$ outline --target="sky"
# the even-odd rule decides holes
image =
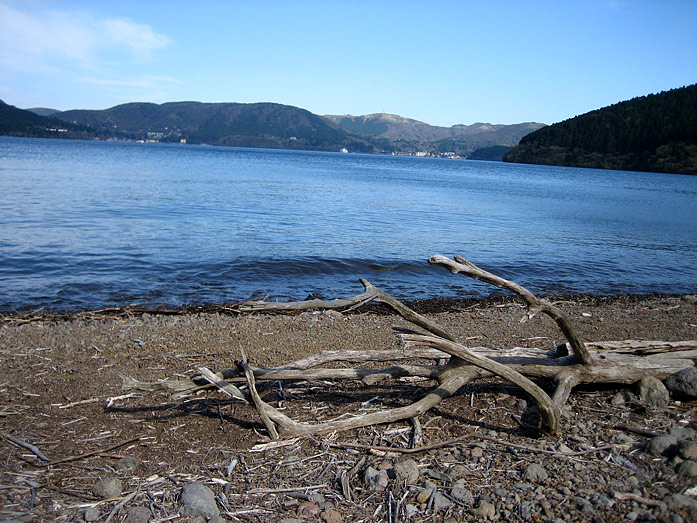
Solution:
[[[244,1],[114,0],[0,0],[0,100],[22,108],[103,109],[126,102],[164,102],[189,100],[207,102],[274,102],[301,107],[317,114],[350,114],[391,113],[442,126],[480,122],[511,124],[532,121],[550,124],[627,99],[697,83],[697,0],[428,0],[418,1],[344,0],[250,0]]]

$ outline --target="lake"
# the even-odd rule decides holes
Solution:
[[[330,299],[362,293],[361,277],[402,299],[487,296],[497,289],[427,264],[429,256],[458,254],[495,273],[543,294],[697,293],[697,176],[688,176],[441,159],[297,151],[0,137],[0,310],[69,310],[133,304],[170,306],[229,302],[266,296],[273,300],[305,299],[312,292]]]

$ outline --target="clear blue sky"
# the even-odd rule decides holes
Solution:
[[[643,0],[469,1],[291,0],[207,1],[153,0],[83,1],[0,0],[0,99],[19,107],[36,107],[101,109],[132,101],[276,102],[302,107],[318,114],[361,114],[388,112],[440,125],[534,121],[552,123],[629,98],[697,83],[697,0]]]

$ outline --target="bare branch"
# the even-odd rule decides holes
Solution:
[[[528,305],[528,316],[532,317],[539,312],[545,313],[555,321],[569,342],[575,354],[582,363],[587,365],[591,364],[591,358],[583,342],[574,329],[565,313],[548,301],[537,297],[525,288],[515,283],[490,273],[484,270],[460,256],[455,255],[455,261],[441,255],[435,255],[429,259],[429,263],[444,266],[454,274],[462,273],[471,277],[514,292],[522,297]]]

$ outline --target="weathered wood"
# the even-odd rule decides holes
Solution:
[[[541,312],[551,317],[557,324],[569,342],[573,351],[583,364],[591,364],[591,358],[583,342],[573,327],[569,319],[563,311],[548,301],[537,297],[528,290],[520,285],[495,275],[484,270],[456,254],[454,261],[441,255],[435,255],[429,259],[429,263],[444,266],[454,274],[462,273],[476,280],[480,280],[511,291],[521,296],[528,306],[528,319]]]
[[[496,276],[456,255],[454,261],[439,255],[431,258],[429,262],[512,291],[520,295],[527,304],[529,318],[541,312],[553,318],[569,342],[549,351],[535,348],[495,349],[484,347],[467,347],[458,343],[453,335],[431,320],[417,313],[363,279],[365,293],[349,298],[329,301],[319,300],[286,303],[246,302],[239,305],[238,310],[244,312],[353,308],[372,301],[385,303],[407,320],[431,334],[401,330],[402,348],[374,351],[327,351],[272,369],[253,368],[247,361],[243,350],[243,362],[237,367],[214,374],[202,368],[202,376],[187,380],[165,380],[148,384],[124,376],[124,389],[176,391],[176,396],[187,395],[213,384],[229,393],[238,391],[232,383],[247,382],[252,400],[272,438],[326,433],[415,418],[454,394],[464,385],[474,379],[497,375],[523,388],[538,403],[545,428],[552,434],[558,432],[560,411],[575,386],[583,384],[633,384],[646,375],[661,379],[695,364],[693,359],[697,357],[697,340],[674,342],[626,340],[583,343],[563,311],[546,300],[539,299],[522,286]],[[434,380],[439,384],[419,400],[409,405],[351,417],[316,423],[297,422],[264,401],[256,390],[256,380],[359,379],[368,384],[401,377],[421,377]],[[338,362],[412,362],[379,369],[327,368],[323,366]],[[556,388],[552,399],[529,378],[545,378],[554,381]],[[446,364],[413,364],[432,360],[445,360]]]

